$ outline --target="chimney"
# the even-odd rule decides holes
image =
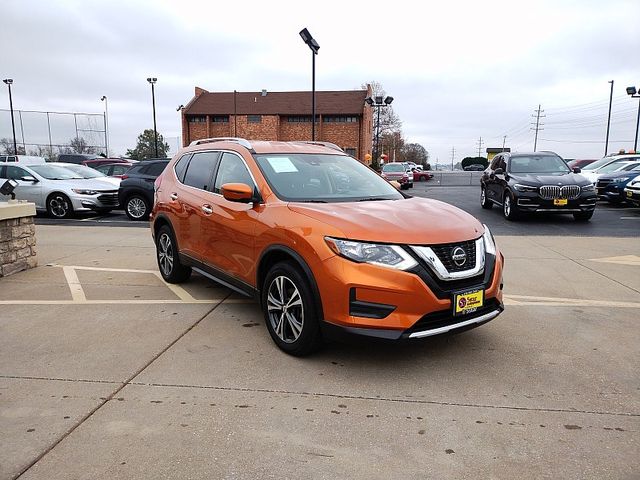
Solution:
[[[267,91],[266,89],[262,89],[261,97],[262,95],[262,97],[266,97],[267,95]]]

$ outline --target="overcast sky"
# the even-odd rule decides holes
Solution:
[[[102,95],[108,96],[110,150],[119,156],[135,145],[137,134],[152,126],[151,93],[146,77],[157,77],[156,100],[158,129],[175,149],[181,131],[176,107],[190,101],[196,84],[210,91],[311,90],[311,53],[297,33],[306,26],[321,46],[316,65],[317,90],[350,90],[376,79],[394,99],[393,106],[402,121],[405,140],[422,144],[431,154],[431,162],[450,163],[453,146],[456,160],[477,153],[480,136],[485,147],[500,147],[506,134],[506,146],[519,151],[533,150],[534,133],[529,129],[535,107],[542,104],[544,129],[539,135],[538,149],[553,150],[568,158],[599,158],[603,153],[611,79],[615,80],[609,151],[633,148],[638,101],[627,96],[624,89],[632,84],[640,88],[640,4],[639,0],[521,2],[517,1],[395,2],[298,1],[284,2],[150,1],[60,1],[2,0],[0,4],[0,78],[13,78],[14,109],[28,110],[103,113]],[[46,116],[23,113],[25,143],[48,143]],[[61,143],[76,135],[73,117],[51,115],[52,143]],[[79,117],[79,129],[100,130],[101,117]],[[0,111],[0,137],[11,137],[10,116]],[[10,108],[5,86],[1,84],[0,109]],[[101,134],[90,133],[97,143]]]

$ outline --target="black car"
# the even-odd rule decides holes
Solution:
[[[169,159],[164,159],[160,160],[151,160],[138,163],[134,165],[123,175],[118,194],[120,204],[129,218],[133,220],[144,220],[148,219],[153,205],[154,193],[154,182],[168,164]]]
[[[94,154],[79,154],[73,153],[75,154],[60,154],[57,160],[59,162],[66,163],[83,164],[85,161],[90,160],[98,159],[99,157]]]
[[[561,157],[551,152],[525,153],[513,153],[505,152],[496,156],[481,178],[481,206],[489,210],[493,204],[501,205],[505,219],[514,220],[523,212],[572,213],[576,220],[589,220],[594,213],[596,202],[595,186],[579,173],[579,168],[570,169]]]

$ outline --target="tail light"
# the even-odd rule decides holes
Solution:
[[[123,174],[121,177],[122,180],[129,178],[130,177],[126,174]]]

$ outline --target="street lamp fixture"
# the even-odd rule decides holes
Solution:
[[[638,112],[636,126],[636,130],[634,146],[634,150],[637,154],[638,140],[638,134],[640,126],[640,102],[639,100]],[[640,99],[640,94],[634,85],[626,88],[626,92],[631,97]]]
[[[307,44],[312,52],[312,141],[315,141],[316,108],[315,87],[315,57],[318,53],[320,46],[307,29],[305,28],[299,32],[300,35],[305,44]]]
[[[8,86],[10,106],[12,126],[13,137],[14,155],[18,155],[15,130],[14,112],[12,102],[12,97],[11,86],[13,83],[13,79],[3,79],[3,82]]]
[[[151,84],[152,92],[152,99],[153,113],[154,133],[155,155],[156,159],[159,157],[158,150],[158,146],[157,129],[156,122],[155,99],[155,93],[154,86],[158,79],[154,77],[150,77],[146,80]]]
[[[108,141],[108,101],[107,96],[103,95],[100,100],[104,102],[105,102],[105,112],[104,116],[105,134],[105,154],[106,158],[109,158]]]
[[[379,162],[378,156],[379,152],[380,121],[380,111],[381,107],[388,107],[393,102],[394,98],[391,96],[385,96],[380,95],[373,97],[367,97],[364,101],[369,105],[377,109],[377,114],[376,131],[375,142],[374,161]]]

